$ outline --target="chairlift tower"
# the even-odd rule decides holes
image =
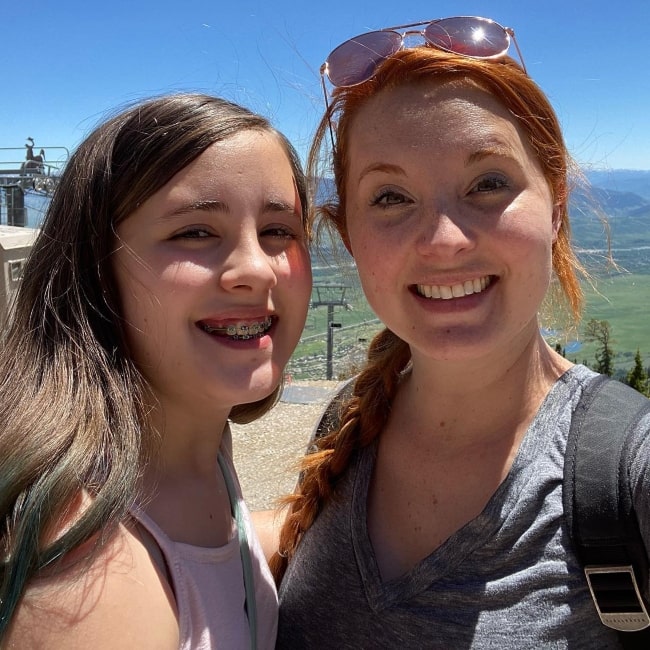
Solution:
[[[327,306],[327,348],[326,379],[330,380],[333,379],[333,329],[341,327],[341,323],[334,323],[334,307],[341,306],[351,310],[351,305],[345,301],[345,292],[349,287],[345,285],[326,283],[328,284],[315,284],[313,288],[313,298],[311,304],[314,308],[322,306]]]

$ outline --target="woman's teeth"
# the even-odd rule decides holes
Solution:
[[[462,283],[451,285],[417,285],[417,290],[418,294],[427,298],[447,300],[454,298],[459,298],[481,292],[489,286],[491,281],[489,275],[484,277],[468,280]]]
[[[230,324],[223,326],[215,326],[206,324],[202,324],[202,329],[209,334],[228,337],[234,340],[246,340],[255,338],[259,338],[265,334],[270,328],[272,324],[272,319],[269,315],[263,321],[243,322],[235,324]]]

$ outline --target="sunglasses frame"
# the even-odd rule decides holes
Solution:
[[[329,113],[329,105],[327,89],[325,82],[325,76],[334,88],[352,87],[364,83],[373,77],[374,72],[381,63],[403,49],[408,49],[405,45],[405,39],[409,37],[418,36],[422,38],[426,46],[469,58],[485,60],[497,60],[506,56],[511,42],[514,43],[522,70],[528,75],[526,67],[513,29],[502,25],[492,19],[476,16],[454,16],[388,27],[378,30],[369,31],[346,40],[331,51],[324,63],[320,67],[320,75],[327,113]],[[376,63],[372,74],[362,80],[349,84],[334,84],[329,75],[329,60],[333,53],[344,45],[360,37],[375,33],[384,33],[393,32],[400,36],[400,45],[395,51],[389,54]],[[450,20],[463,19],[465,18],[489,23],[502,29],[507,39],[507,45],[505,49],[493,55],[485,56],[474,56],[443,47],[429,41],[426,35],[426,29],[431,25]],[[331,120],[328,118],[331,139],[333,148],[335,149]],[[415,30],[411,28],[425,26],[420,30]],[[407,47],[420,47],[420,45]]]

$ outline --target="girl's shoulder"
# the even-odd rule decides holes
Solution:
[[[104,648],[129,647],[178,650],[179,634],[174,597],[166,580],[152,559],[134,523],[119,524],[114,534],[87,558],[83,558],[89,549],[77,549],[57,571],[30,581],[14,616],[5,641],[7,648],[64,648],[71,650],[91,647],[100,650]]]

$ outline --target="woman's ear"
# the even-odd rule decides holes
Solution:
[[[344,245],[349,254],[354,257],[350,244],[350,242],[346,225],[346,221],[344,216],[337,214],[333,220],[335,227],[337,233]]]
[[[351,256],[354,257],[350,244],[349,239],[347,235],[347,231],[343,232],[339,231],[340,236],[343,243],[346,249]]]
[[[562,224],[562,207],[558,204],[554,206],[552,217],[553,239],[553,244],[557,241],[559,231]]]

